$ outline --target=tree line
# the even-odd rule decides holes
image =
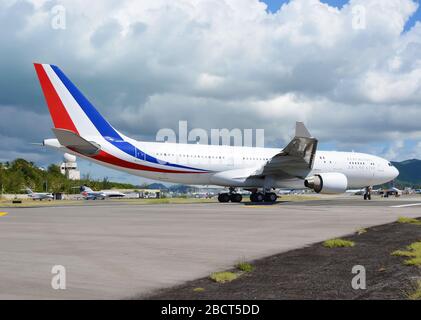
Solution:
[[[93,180],[88,175],[82,179],[78,180],[71,180],[61,173],[59,165],[53,164],[49,165],[47,169],[43,169],[38,167],[32,162],[21,159],[17,159],[11,162],[0,163],[0,193],[10,193],[14,194],[25,193],[25,187],[31,188],[34,192],[71,193],[77,193],[80,191],[76,188],[82,185],[86,185],[90,187],[94,190],[117,188],[124,189],[133,189],[136,187],[132,184],[112,182],[105,178],[102,180]]]

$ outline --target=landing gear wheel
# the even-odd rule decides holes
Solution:
[[[369,192],[368,194],[364,194],[364,200],[371,200],[371,195]]]
[[[370,187],[366,187],[365,189],[364,196],[364,200],[371,200],[371,192],[372,188]]]
[[[250,196],[250,201],[253,202],[262,202],[264,201],[264,197],[263,193],[259,192],[255,193],[252,193]]]
[[[228,193],[222,193],[218,195],[218,201],[222,203],[224,203],[229,202],[230,198],[230,197]]]
[[[237,193],[234,193],[230,195],[230,198],[231,202],[236,202],[238,203],[242,201],[242,195]]]
[[[266,193],[264,197],[264,201],[267,202],[276,202],[277,198],[277,195],[275,193],[271,192],[270,193]]]

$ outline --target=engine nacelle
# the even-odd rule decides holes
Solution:
[[[329,194],[333,194],[342,193],[346,192],[348,185],[347,177],[341,173],[321,173],[305,179],[304,183],[307,188],[313,189],[316,193]]]

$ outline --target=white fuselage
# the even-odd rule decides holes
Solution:
[[[211,145],[141,142],[128,138],[133,145],[148,154],[166,162],[207,170],[209,172],[197,174],[164,173],[130,169],[106,163],[87,157],[86,159],[111,168],[127,172],[131,174],[151,179],[170,182],[197,185],[216,185],[238,187],[264,187],[264,179],[232,180],[230,174],[235,172],[235,176],[247,176],[263,167],[274,156],[279,153],[282,149],[270,148],[240,147]],[[358,188],[386,183],[396,177],[399,172],[387,160],[373,155],[353,152],[317,151],[312,171],[307,176],[322,173],[334,172],[344,174],[348,180],[348,188]],[[303,177],[278,177],[274,176],[274,183],[276,188],[304,188]],[[130,157],[122,153],[118,157],[131,161]],[[72,150],[64,149],[71,154]]]
[[[30,193],[32,194],[28,194],[28,197],[33,199],[34,200],[52,199],[55,197],[50,193]]]

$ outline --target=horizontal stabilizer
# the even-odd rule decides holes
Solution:
[[[69,149],[84,155],[88,156],[92,156],[97,154],[101,151],[101,146],[94,142],[86,140],[76,133],[70,130],[57,128],[52,129],[60,144]]]

